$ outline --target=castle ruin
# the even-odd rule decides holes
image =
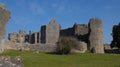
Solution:
[[[19,33],[14,32],[9,34],[8,37],[9,40],[13,42],[19,43],[23,43],[27,42],[31,44],[40,44],[38,43],[47,44],[54,44],[58,41],[60,33],[60,26],[57,22],[56,19],[52,19],[48,25],[45,25],[41,26],[41,30],[38,32],[34,32],[30,31],[29,34],[26,34],[25,31],[21,30],[20,29]],[[54,39],[51,39],[52,38]]]
[[[20,43],[19,41],[26,43],[26,42],[32,44],[37,44],[39,45],[44,44],[48,44],[50,46],[52,44],[56,44],[58,41],[60,37],[73,37],[77,39],[80,43],[79,42],[80,48],[79,46],[80,50],[84,51],[89,50],[94,53],[104,53],[103,42],[103,36],[102,25],[102,21],[98,19],[94,18],[90,19],[89,23],[87,24],[79,24],[75,23],[73,26],[73,27],[65,29],[60,29],[60,25],[57,22],[55,18],[53,18],[48,25],[45,25],[41,26],[41,28],[39,32],[34,32],[30,31],[29,34],[23,33],[25,34],[23,34],[19,32],[18,34],[14,33],[10,33],[9,36],[9,40],[11,41],[15,41]]]
[[[60,29],[60,25],[57,22],[55,18],[54,18],[50,21],[48,25],[45,25],[41,26],[41,27],[40,31],[36,32],[34,32],[30,31],[28,35],[25,31],[21,30],[20,29],[19,33],[13,32],[15,33],[10,33],[8,36],[9,41],[4,42],[4,40],[6,25],[7,23],[10,18],[10,14],[11,15],[9,10],[7,9],[6,8],[4,4],[0,4],[0,53],[3,52],[5,47],[11,47],[11,45],[15,48],[19,47],[18,46],[23,48],[23,46],[25,46],[24,48],[26,49],[25,47],[27,46],[27,48],[33,49],[33,47],[35,47],[34,49],[36,49],[46,51],[46,50],[49,51],[51,50],[52,52],[54,47],[55,49],[56,44],[58,41],[60,37],[71,37],[76,38],[79,42],[78,46],[79,44],[80,51],[84,51],[89,50],[94,53],[104,53],[103,37],[102,22],[100,19],[93,18],[91,19],[90,20],[88,24],[79,24],[75,23],[73,26],[73,27],[65,29]],[[27,44],[25,43],[30,44],[30,46],[24,44]],[[36,45],[37,46],[33,46],[32,44]],[[18,45],[13,45],[16,44]]]
[[[5,7],[5,5],[0,3],[0,52],[1,54],[4,50],[4,38],[6,31],[6,27],[7,23],[10,18],[10,14],[11,15],[9,10]]]

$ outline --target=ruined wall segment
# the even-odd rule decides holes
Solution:
[[[73,27],[69,28],[60,30],[60,36],[64,37],[65,36],[70,37],[74,37],[75,36],[75,32]]]
[[[33,44],[38,44],[40,40],[40,39],[39,35],[40,37],[40,32],[34,32],[33,34],[32,32],[31,39],[30,43]]]
[[[42,40],[41,38],[42,42],[42,43],[46,43],[48,44],[51,43],[49,44],[53,43],[53,44],[57,42],[59,38],[60,28],[60,26],[57,22],[55,18],[53,18],[48,25],[44,26],[41,27],[41,36]]]
[[[6,31],[6,27],[7,23],[10,18],[10,12],[5,6],[5,5],[0,3],[0,40],[4,38]]]
[[[18,37],[19,35],[18,39],[19,43],[24,43],[25,42],[25,38],[26,34],[25,31],[21,30],[19,30],[19,32]]]
[[[11,42],[18,42],[17,38],[18,40],[18,34],[15,32],[11,33],[9,33],[8,38]]]
[[[82,42],[88,43],[88,39],[89,35],[88,32],[89,34],[89,29],[87,24],[77,24],[75,23],[73,27],[75,32],[76,33],[74,33],[77,38],[79,41],[84,41]]]
[[[41,43],[46,43],[46,25],[42,26],[41,27]]]
[[[83,35],[88,34],[88,25],[86,24],[76,24],[75,22],[74,27],[75,31],[75,35]]]
[[[84,24],[76,24],[76,22],[73,26],[73,27],[61,30],[60,32],[60,36],[73,37],[79,40],[80,41],[84,41],[85,43],[89,43],[88,42],[89,33],[88,35],[89,32],[88,25]]]
[[[91,20],[90,18],[89,25],[89,34],[90,32],[89,41],[89,49],[94,53],[104,53],[103,42],[103,35],[102,22],[100,19],[92,18]]]
[[[26,31],[20,30],[19,29],[19,33],[13,32],[14,33],[9,33],[8,37],[9,41],[16,43],[25,43],[27,38],[25,37],[28,36],[25,32]]]
[[[10,18],[11,14],[9,10],[5,7],[5,5],[0,3],[0,52],[1,54],[4,50],[4,37],[6,33],[6,27],[7,23]]]
[[[60,36],[65,37],[63,36],[68,37],[72,37],[79,41],[78,47],[79,45],[78,49],[79,48],[78,50],[84,52],[87,50],[87,46],[89,39],[89,28],[87,24],[79,24],[75,23],[73,26],[73,27],[61,30],[60,32]]]

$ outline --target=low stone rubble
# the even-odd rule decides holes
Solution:
[[[20,56],[12,57],[14,56],[0,56],[0,67],[24,67],[22,59]]]

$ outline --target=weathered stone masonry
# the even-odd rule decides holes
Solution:
[[[38,32],[34,32],[30,31],[29,34],[26,34],[24,31],[20,30],[19,33],[15,33],[14,31],[14,33],[10,33],[9,36],[8,35],[10,41],[17,41],[19,43],[27,42],[33,44],[42,44],[40,43],[45,44],[54,44],[58,41],[60,33],[60,26],[57,22],[56,19],[52,19],[48,25],[45,25],[41,26],[41,30]]]
[[[75,23],[72,28],[64,29],[60,31],[60,36],[68,36],[76,38],[80,41],[84,41],[84,42],[88,43],[88,39],[89,33],[88,32],[89,28],[88,30],[88,25],[84,24],[77,24]]]
[[[57,24],[56,19],[52,19],[48,25],[44,26],[41,27],[41,43],[44,43],[53,44],[57,42],[58,42],[59,37],[60,33],[59,35],[60,31],[60,26],[61,25]]]
[[[104,53],[103,39],[103,34],[102,25],[102,21],[98,19],[90,19],[89,24],[89,33],[90,31],[89,40],[89,49],[94,53]]]
[[[60,30],[60,25],[58,24],[57,23],[56,19],[52,19],[48,25],[46,25],[42,26],[40,31],[38,32],[29,32],[31,33],[25,35],[29,36],[27,38],[29,39],[24,39],[28,41],[24,41],[32,44],[47,44],[46,47],[49,45],[52,45],[56,43],[60,37],[72,37],[76,38],[79,42],[79,48],[80,48],[79,50],[83,51],[83,52],[87,50],[89,50],[94,53],[104,53],[103,42],[103,36],[102,25],[102,21],[98,19],[94,18],[92,20],[91,18],[88,24],[76,24],[76,22],[73,26],[73,27],[66,29],[64,29]],[[44,47],[45,49],[45,46]]]
[[[8,36],[9,36],[8,39],[12,42],[20,43],[24,43],[26,39],[26,37],[25,39],[26,35],[25,31],[21,30],[20,29],[19,33],[13,32],[14,33],[9,33]]]
[[[0,4],[0,53],[4,51],[4,38],[6,31],[6,27],[7,23],[10,18],[11,13],[10,12],[5,6],[4,4]]]
[[[78,45],[82,46],[79,48],[82,50],[86,49],[86,46],[87,48],[87,49],[94,53],[104,53],[103,42],[103,36],[102,25],[102,21],[98,19],[94,18],[90,19],[90,20],[88,25],[82,24],[74,24],[74,26],[70,28],[66,29],[60,31],[60,36],[68,36],[73,37],[79,40],[80,44]],[[82,44],[80,43],[84,43],[84,45]],[[86,45],[87,43],[87,46]]]

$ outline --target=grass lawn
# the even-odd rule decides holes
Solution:
[[[52,54],[42,53],[44,52],[38,53],[38,54],[33,51],[20,51],[10,50],[5,52],[1,54],[0,55],[1,56],[21,56],[23,58],[24,66],[25,67],[120,67],[120,55],[118,54],[93,54],[87,53],[81,54],[65,55],[58,55]]]

